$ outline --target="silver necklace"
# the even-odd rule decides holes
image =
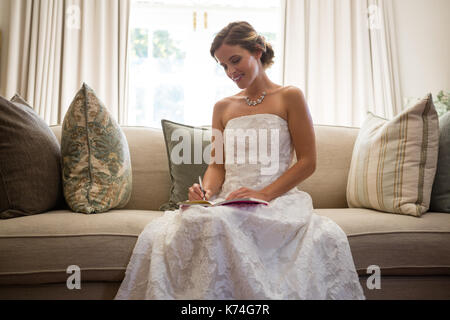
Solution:
[[[247,95],[245,98],[246,102],[248,105],[249,106],[256,106],[258,104],[262,103],[262,101],[263,101],[266,94],[266,92],[263,92],[261,96],[256,100],[250,100]]]

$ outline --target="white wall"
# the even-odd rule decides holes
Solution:
[[[1,43],[0,60],[0,95],[4,95],[4,92],[2,92],[2,88],[4,88],[3,82],[6,76],[5,73],[7,47],[6,45],[8,41],[9,23],[10,0],[0,0],[0,28],[2,35]],[[11,98],[10,96],[6,98]]]
[[[450,91],[450,0],[393,0],[394,4],[400,73],[403,97],[423,97],[429,92],[436,94],[442,89]]]

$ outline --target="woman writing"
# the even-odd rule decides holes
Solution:
[[[232,22],[218,33],[211,46],[211,54],[241,91],[216,103],[213,113],[212,128],[223,136],[223,140],[213,136],[212,159],[219,149],[224,155],[224,161],[211,161],[203,180],[204,194],[196,182],[188,191],[190,201],[204,198],[216,201],[251,197],[268,201],[270,205],[200,207],[192,206],[185,210],[166,211],[164,215],[150,222],[140,235],[127,268],[126,275],[117,295],[116,299],[365,299],[357,274],[346,235],[332,220],[314,214],[310,195],[295,187],[315,171],[316,155],[313,124],[302,91],[295,87],[283,87],[272,82],[264,71],[273,64],[274,53],[272,47],[246,22]],[[233,150],[236,140],[238,149],[249,155],[249,160]],[[291,166],[295,151],[298,161]],[[270,159],[262,150],[270,150]],[[245,142],[244,136],[257,143]]]

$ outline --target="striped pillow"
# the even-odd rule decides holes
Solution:
[[[380,211],[415,216],[419,217],[429,209],[431,192],[437,165],[439,138],[439,125],[437,113],[434,107],[431,94],[412,107],[407,109],[390,121],[376,116],[369,112],[366,119],[361,128],[354,146],[348,179],[346,194],[349,207],[369,208]]]

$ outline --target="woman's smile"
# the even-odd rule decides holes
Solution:
[[[240,75],[235,76],[237,77],[232,77],[232,79],[235,83],[239,83],[239,81],[243,78],[244,74],[240,74]]]

